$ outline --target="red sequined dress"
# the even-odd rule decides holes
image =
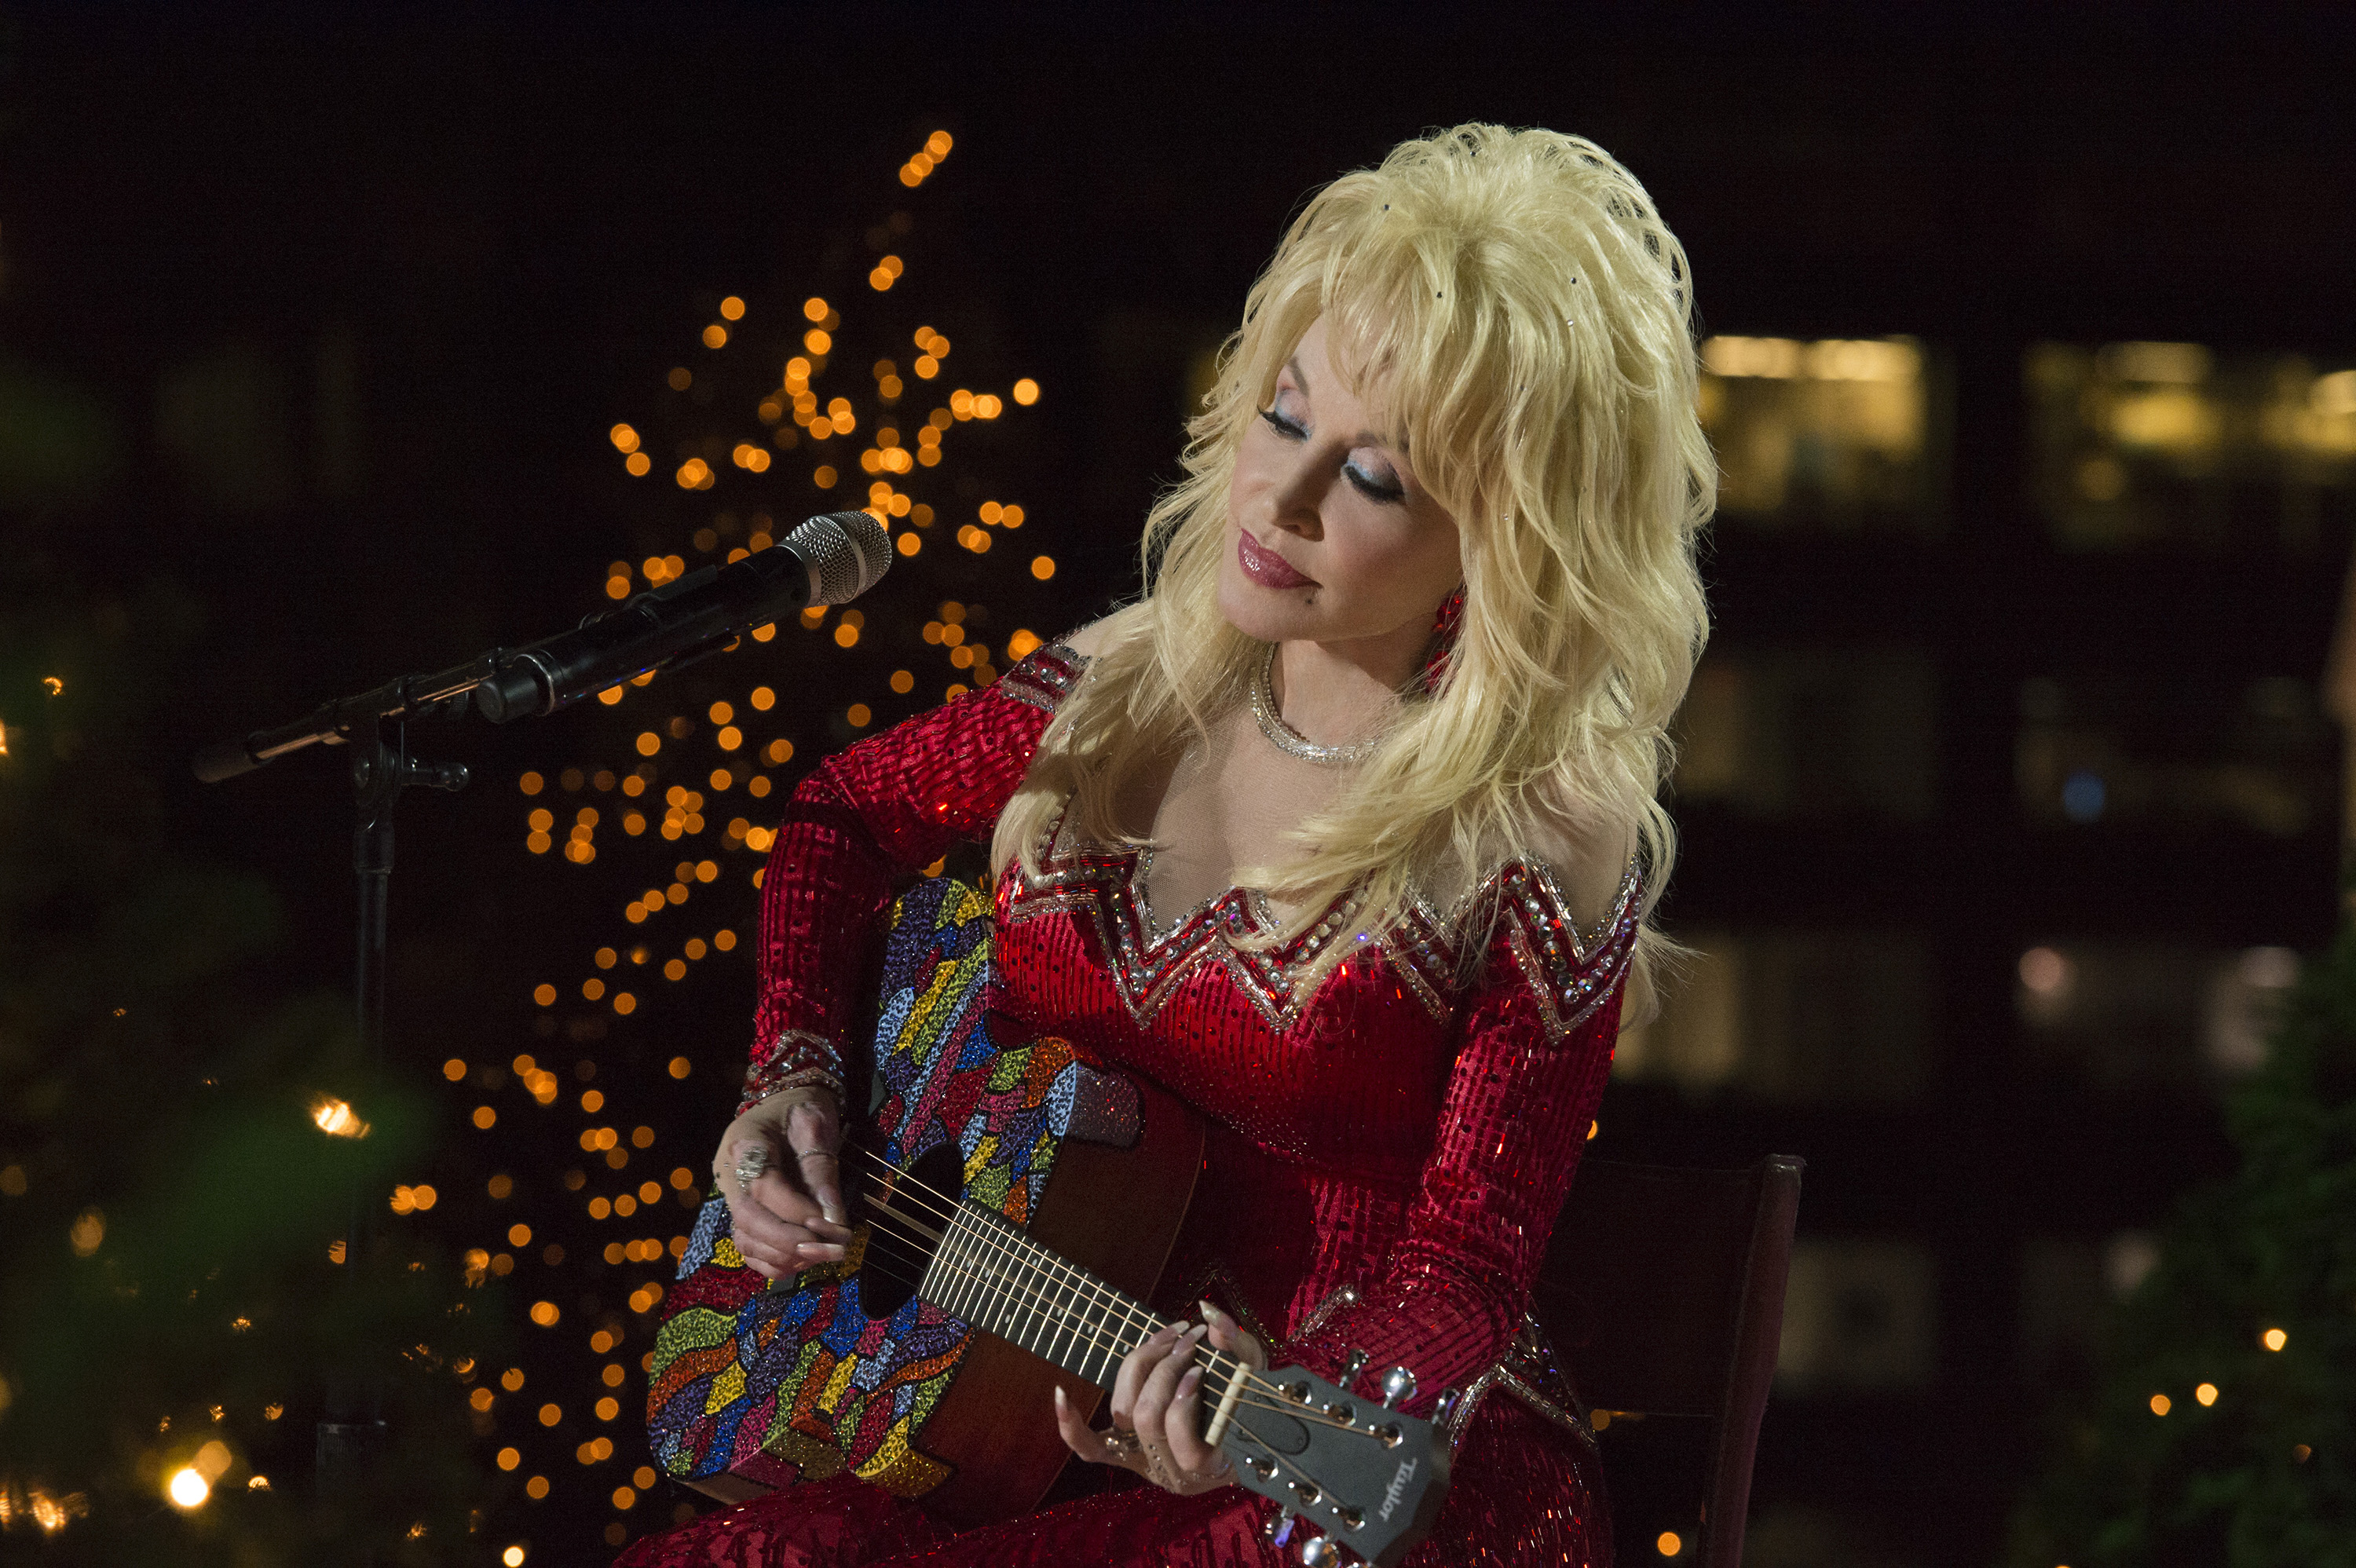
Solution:
[[[1422,1391],[1406,1408],[1427,1416],[1440,1389],[1460,1388],[1451,1488],[1436,1533],[1408,1558],[1412,1565],[1609,1565],[1611,1532],[1593,1449],[1545,1345],[1526,1321],[1527,1294],[1603,1089],[1638,913],[1633,871],[1601,926],[1581,933],[1545,867],[1512,863],[1484,880],[1470,922],[1419,908],[1400,929],[1343,959],[1304,1001],[1290,977],[1343,928],[1332,918],[1273,951],[1247,952],[1231,940],[1272,920],[1257,895],[1230,889],[1162,931],[1145,919],[1134,850],[1080,848],[1050,855],[1036,879],[1012,871],[995,891],[1004,1011],[1070,1040],[1083,1056],[1152,1077],[1205,1113],[1208,1159],[1156,1306],[1175,1317],[1206,1296],[1260,1333],[1275,1365],[1297,1363],[1330,1378],[1353,1349],[1368,1353],[1362,1394],[1390,1364],[1408,1366]],[[1083,659],[1049,645],[984,691],[961,697],[830,759],[796,791],[765,875],[755,1085],[819,1042],[843,1042],[894,889],[961,841],[986,840]],[[627,1568],[947,1568],[1076,1563],[1273,1568],[1294,1559],[1269,1540],[1274,1505],[1237,1486],[1182,1499],[1109,1472],[1117,1485],[1007,1524],[951,1535],[909,1504],[846,1477],[789,1488],[637,1542],[620,1561]],[[1489,933],[1476,962],[1455,933]]]

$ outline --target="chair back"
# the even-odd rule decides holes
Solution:
[[[1533,1307],[1590,1409],[1707,1418],[1712,1424],[1698,1563],[1701,1568],[1739,1568],[1756,1440],[1774,1371],[1803,1160],[1772,1155],[1744,1169],[1726,1170],[1644,1166],[1594,1159],[1582,1161],[1551,1241]]]

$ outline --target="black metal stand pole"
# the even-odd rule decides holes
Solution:
[[[468,780],[463,764],[417,764],[406,753],[403,723],[409,717],[454,717],[470,706],[494,722],[555,711],[590,694],[656,669],[673,669],[733,646],[743,632],[814,603],[842,603],[874,584],[893,562],[892,549],[882,526],[862,511],[810,519],[770,549],[694,573],[589,616],[579,627],[517,650],[496,648],[463,666],[398,678],[365,692],[320,704],[302,719],[205,747],[193,759],[198,778],[215,784],[317,744],[349,744],[357,804],[354,857],[359,895],[355,1001],[363,1058],[380,1079],[385,1072],[386,952],[395,806],[401,791],[414,784],[455,792]],[[323,1498],[368,1496],[389,1439],[381,1368],[368,1358],[377,1347],[361,1347],[328,1377],[315,1459]],[[360,1291],[379,1230],[375,1195],[356,1188],[351,1196],[344,1256],[348,1289]]]
[[[386,1070],[386,976],[390,883],[394,862],[394,811],[401,791],[414,784],[453,792],[468,782],[464,764],[423,764],[408,757],[401,721],[376,723],[371,742],[355,736],[352,774],[356,795],[354,859],[357,885],[356,1017],[362,1053],[370,1072],[380,1078]],[[323,1496],[354,1496],[363,1492],[389,1439],[378,1371],[362,1360],[331,1373],[316,1436],[316,1468]],[[361,1269],[373,1252],[379,1220],[372,1194],[357,1187],[351,1194],[344,1256],[350,1290],[362,1290]]]

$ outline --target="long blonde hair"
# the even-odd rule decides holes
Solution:
[[[1303,924],[1355,887],[1356,929],[1379,935],[1416,900],[1467,888],[1505,859],[1545,857],[1548,824],[1619,828],[1644,860],[1648,915],[1674,862],[1675,829],[1655,795],[1671,759],[1667,731],[1708,633],[1695,545],[1715,506],[1716,466],[1699,422],[1691,279],[1683,251],[1635,178],[1591,141],[1550,132],[1466,124],[1401,144],[1376,167],[1339,177],[1307,203],[1251,292],[1183,453],[1184,477],[1151,507],[1142,545],[1146,594],[1111,618],[1098,660],[1045,731],[1025,783],[1000,818],[991,862],[1036,874],[1047,836],[1068,803],[1076,834],[1118,842],[1112,803],[1129,778],[1172,759],[1240,699],[1267,647],[1227,624],[1214,602],[1237,447],[1290,353],[1321,314],[1328,319],[1336,368],[1355,391],[1377,379],[1406,438],[1419,480],[1461,526],[1465,601],[1458,643],[1435,692],[1417,694],[1336,801],[1296,830],[1303,858],[1258,885],[1301,907]],[[1638,963],[1661,945],[1647,926]]]

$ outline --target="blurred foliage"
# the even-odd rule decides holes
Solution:
[[[2108,1336],[2103,1380],[2092,1401],[2066,1415],[2048,1466],[2018,1515],[2010,1560],[2020,1568],[2337,1568],[2356,1563],[2356,927],[2347,927],[2291,994],[2266,1064],[2233,1095],[2228,1127],[2242,1160],[2232,1179],[2194,1195],[2164,1235],[2160,1261],[2117,1312]]]
[[[151,741],[166,693],[153,681],[191,631],[191,611],[166,587],[123,591],[82,576],[59,549],[70,530],[3,517],[0,523],[0,1556],[13,1563],[295,1564],[329,1561],[490,1561],[466,1536],[482,1483],[470,1464],[466,1388],[511,1316],[426,1235],[385,1215],[378,1245],[348,1269],[330,1259],[358,1195],[379,1206],[429,1137],[426,1102],[374,1076],[358,1051],[347,997],[294,993],[269,964],[282,922],[271,893],[250,875],[193,862],[174,841]],[[393,1446],[366,1508],[315,1496],[314,1432],[331,1372],[380,1387]],[[370,1126],[366,1137],[330,1137],[312,1115],[324,1096],[348,1101]],[[170,1476],[189,1465],[215,1470],[205,1502],[183,1512],[166,1498]]]
[[[121,455],[119,436],[97,401],[16,358],[0,355],[0,504],[86,502],[103,493],[117,475]]]

